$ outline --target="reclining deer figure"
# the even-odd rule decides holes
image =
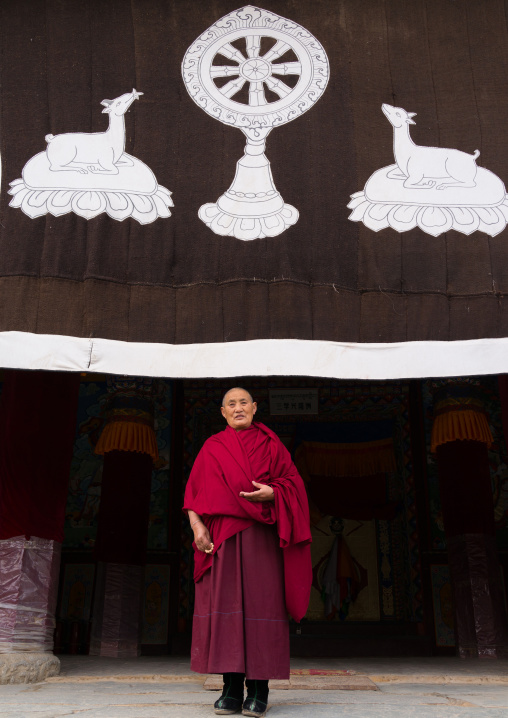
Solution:
[[[133,89],[131,93],[127,93],[113,100],[104,99],[101,103],[106,108],[101,112],[109,114],[109,127],[105,132],[89,133],[67,133],[55,135],[49,134],[45,138],[48,145],[46,150],[51,172],[74,171],[83,174],[91,173],[96,174],[119,174],[119,166],[132,166],[134,162],[124,155],[125,145],[125,124],[124,115],[134,100],[138,99],[143,93]]]
[[[477,171],[476,160],[480,153],[477,149],[473,155],[454,149],[420,146],[415,144],[410,137],[409,124],[417,124],[411,119],[416,113],[407,112],[403,109],[384,104],[381,109],[394,128],[394,156],[398,169],[390,171],[387,176],[392,179],[400,179],[405,178],[404,187],[426,189],[434,188],[441,190],[451,187],[471,188],[476,186],[475,178]]]

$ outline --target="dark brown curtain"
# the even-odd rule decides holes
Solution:
[[[508,36],[504,1],[384,0],[264,0],[263,7],[299,23],[318,37],[330,60],[330,82],[323,96],[309,112],[269,134],[267,150],[278,191],[301,212],[299,222],[277,238],[248,241],[216,236],[197,216],[200,205],[215,201],[229,186],[245,144],[242,133],[213,119],[193,103],[182,82],[180,66],[187,47],[216,20],[242,5],[238,0],[199,2],[195,0],[5,0],[0,4],[2,184],[0,198],[0,329],[137,341],[173,343],[219,342],[268,338],[292,338],[363,342],[470,339],[508,335],[508,230],[493,238],[476,231],[470,236],[451,231],[434,239],[417,228],[401,235],[390,228],[376,233],[348,219],[350,194],[361,190],[372,172],[393,162],[392,128],[380,110],[384,102],[418,113],[411,135],[418,144],[481,152],[478,164],[508,180]],[[31,219],[19,209],[9,207],[9,183],[19,178],[26,161],[46,148],[45,134],[104,131],[108,125],[100,102],[131,91],[132,87],[144,93],[126,115],[126,150],[150,166],[159,183],[173,192],[173,216],[142,226],[130,218],[120,223],[104,214],[88,221],[72,213]]]

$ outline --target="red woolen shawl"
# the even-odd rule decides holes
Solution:
[[[304,616],[308,606],[312,581],[312,569],[310,551],[311,538],[308,503],[304,484],[293,463],[289,453],[280,440],[269,428],[260,423],[254,423],[251,428],[264,433],[269,440],[270,460],[269,476],[264,475],[260,466],[256,466],[256,453],[249,459],[236,431],[230,427],[208,439],[197,456],[185,491],[184,510],[192,510],[201,516],[210,533],[215,553],[223,541],[250,526],[256,521],[267,524],[276,524],[284,559],[286,608],[297,622]],[[253,492],[252,480],[267,484],[274,489],[275,501],[252,503],[239,496],[240,491]],[[198,551],[194,544],[195,554],[194,580],[198,581],[211,566],[214,555]]]

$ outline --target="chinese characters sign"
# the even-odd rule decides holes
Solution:
[[[318,414],[318,389],[295,389],[291,390],[281,389],[283,390],[274,389],[269,391],[270,407],[270,415],[277,415],[312,414]]]

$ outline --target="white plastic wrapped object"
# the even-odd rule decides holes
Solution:
[[[34,537],[27,541],[23,535],[0,541],[0,653],[23,652],[51,652],[53,648],[53,638],[61,552],[61,544],[56,541]]]

